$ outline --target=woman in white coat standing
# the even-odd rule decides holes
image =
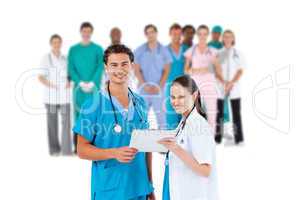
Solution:
[[[223,134],[223,125],[225,117],[224,116],[224,110],[227,111],[227,107],[229,110],[229,102],[231,105],[231,109],[232,113],[233,123],[234,138],[235,144],[239,145],[243,143],[244,139],[242,126],[241,109],[240,79],[243,74],[244,66],[244,59],[240,51],[234,47],[235,43],[235,37],[234,33],[230,30],[226,30],[223,34],[223,42],[224,46],[218,53],[218,59],[220,63],[222,70],[223,77],[225,82],[224,87],[219,81],[218,86],[221,90],[220,98],[218,99],[217,106],[217,115],[216,124],[217,122],[216,130],[216,134],[215,139],[217,143],[221,143]]]
[[[166,168],[163,189],[163,200],[217,200],[217,178],[215,158],[215,147],[214,136],[211,127],[205,119],[206,115],[202,108],[199,90],[194,80],[189,75],[184,75],[174,80],[171,87],[170,94],[170,99],[173,107],[177,113],[182,114],[183,117],[176,130],[176,136],[173,138],[168,138],[162,139],[159,143],[164,145],[169,150],[166,156]]]

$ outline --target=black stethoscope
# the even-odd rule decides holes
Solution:
[[[114,116],[115,122],[113,129],[116,133],[120,133],[122,131],[122,127],[123,126],[119,125],[118,120],[116,113],[116,109],[113,103],[113,102],[110,90],[110,82],[108,82],[107,89],[111,105]],[[136,105],[135,99],[136,99],[135,95],[134,94],[130,88],[128,86],[128,91],[129,91],[132,97],[131,101],[132,101],[134,109],[138,114],[140,118],[140,122],[143,122],[143,117],[139,111],[137,110]]]
[[[175,137],[177,137],[181,132],[184,128],[186,124],[186,122],[188,118],[193,111],[195,107],[196,106],[193,106],[190,112],[183,120],[179,126],[176,133]],[[169,161],[169,151],[170,153],[169,149],[166,154],[165,165],[168,165]],[[183,139],[182,138],[181,143],[184,143]]]

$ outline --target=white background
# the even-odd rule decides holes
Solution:
[[[123,41],[133,49],[144,41],[143,26],[152,22],[159,27],[159,40],[166,45],[169,41],[168,28],[173,22],[210,25],[220,24],[235,31],[237,39],[237,47],[245,54],[248,67],[242,79],[243,90],[242,99],[244,127],[246,147],[225,147],[221,145],[217,149],[219,184],[221,200],[254,200],[258,199],[293,200],[304,199],[303,188],[303,152],[304,133],[301,125],[303,117],[303,87],[303,37],[304,33],[303,22],[303,6],[296,1],[195,1],[191,0],[179,1],[133,1],[56,1],[17,1],[12,0],[0,2],[0,36],[1,97],[0,182],[0,199],[6,200],[15,199],[60,199],[89,200],[90,190],[90,162],[73,157],[64,157],[52,158],[48,156],[46,133],[46,123],[42,101],[41,89],[34,75],[24,83],[24,95],[27,105],[18,106],[15,97],[16,89],[25,72],[38,67],[41,57],[49,50],[48,41],[51,34],[58,33],[63,36],[65,54],[70,45],[79,41],[79,24],[84,21],[91,21],[95,27],[94,41],[105,47],[109,44],[109,29],[114,26],[119,26],[123,32]],[[154,180],[158,198],[161,190],[163,167],[162,157],[156,154],[154,164]],[[26,76],[34,72],[30,71]]]

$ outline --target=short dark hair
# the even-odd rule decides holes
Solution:
[[[182,28],[180,24],[176,23],[172,24],[169,30],[170,33],[172,30],[182,30]]]
[[[80,27],[80,31],[85,28],[91,28],[92,32],[94,29],[93,25],[89,22],[83,22]]]
[[[50,44],[54,39],[60,39],[58,40],[62,41],[62,37],[58,34],[55,34],[51,35],[51,36],[49,40]]]
[[[103,58],[103,60],[105,64],[107,64],[109,56],[112,54],[117,54],[121,53],[126,54],[128,55],[131,62],[132,64],[134,61],[134,55],[130,48],[129,48],[126,46],[122,44],[115,44],[110,46],[105,50]]]
[[[204,29],[208,31],[208,34],[210,32],[209,29],[210,28],[206,25],[200,25],[197,29],[198,32],[200,29]]]
[[[152,28],[152,30],[153,28],[155,32],[158,32],[158,30],[156,26],[152,24],[147,24],[149,25],[146,25],[144,29],[144,33],[146,33],[148,29]]]
[[[185,25],[182,29],[183,34],[187,29],[191,29],[195,34],[196,31],[193,25],[187,24],[189,25]]]

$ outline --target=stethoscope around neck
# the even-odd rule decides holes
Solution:
[[[188,118],[193,111],[195,107],[195,105],[194,105],[189,113],[183,120],[180,124],[178,128],[177,129],[175,136],[176,137],[179,135],[184,128],[186,124],[186,122]],[[169,151],[170,153],[169,149],[166,153],[165,164],[168,165],[169,157]]]
[[[122,126],[118,123],[118,119],[115,106],[114,106],[110,90],[110,80],[107,85],[107,90],[109,97],[113,113],[115,122],[113,129],[116,133],[121,133],[122,129]],[[141,124],[143,121],[143,117],[139,111],[137,110],[136,105],[135,98],[136,100],[136,98],[132,90],[128,87],[128,91],[129,91],[132,97],[131,101],[132,101],[134,109],[138,114],[140,119]]]

